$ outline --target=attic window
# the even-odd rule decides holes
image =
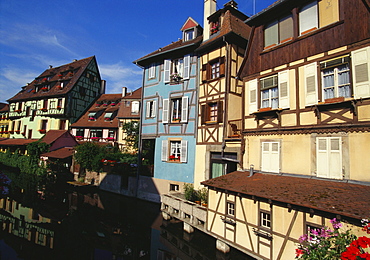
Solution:
[[[188,41],[194,39],[195,37],[195,32],[194,28],[190,28],[192,29],[189,29],[185,31],[184,30],[184,35],[183,39],[184,41]]]
[[[211,22],[210,25],[210,34],[212,35],[218,32],[220,28],[219,27],[219,22],[217,21],[213,21],[215,22]]]

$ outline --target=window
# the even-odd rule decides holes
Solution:
[[[131,113],[134,114],[139,114],[140,104],[140,102],[138,101],[132,101],[131,104]]]
[[[90,137],[95,138],[101,138],[102,136],[102,130],[100,129],[92,129],[90,133]]]
[[[57,102],[57,106],[58,108],[62,108],[63,104],[63,99],[59,98]]]
[[[115,130],[109,130],[108,133],[108,138],[114,138],[115,136]]]
[[[212,152],[210,156],[211,156],[210,174],[210,178],[215,178],[226,174],[237,170],[237,154],[235,153],[224,153],[222,157],[222,154],[218,152]]]
[[[277,102],[279,101],[278,94],[278,79],[277,75],[275,75],[263,79],[262,78],[260,82],[261,94],[261,108],[265,108],[270,107],[274,109],[278,108],[279,103]]]
[[[166,83],[170,83],[170,82],[174,83],[178,83],[183,79],[189,79],[190,75],[190,55],[187,55],[182,58],[180,58],[172,60],[165,60],[164,63],[164,82]]]
[[[260,87],[258,92],[258,81],[255,79],[248,82],[249,94],[249,114],[256,112],[258,109],[258,100],[257,93],[259,93],[260,101],[260,108],[269,108],[274,109],[281,108],[285,109],[290,107],[289,92],[290,85],[289,84],[289,70],[285,70],[280,72],[277,74],[266,77],[259,80]]]
[[[214,21],[210,23],[210,35],[212,35],[218,32],[219,30],[219,23],[218,21]]]
[[[226,214],[230,216],[235,216],[235,203],[231,202],[228,201],[227,204]]]
[[[48,120],[41,120],[40,130],[41,129],[42,130],[46,130],[47,128]]]
[[[170,191],[179,191],[179,185],[177,184],[170,184]]]
[[[276,20],[266,26],[264,30],[264,45],[265,49],[267,49],[288,41],[293,39],[293,20],[292,15],[288,15],[278,20]]]
[[[211,102],[201,106],[201,122],[202,124],[213,123],[219,123],[223,121],[223,117],[222,119],[223,113],[222,114],[223,108],[223,102],[221,101],[217,101],[219,102]]]
[[[183,36],[184,41],[188,41],[194,39],[195,37],[195,31],[193,27],[192,29],[186,30],[184,32],[184,38]]]
[[[186,163],[187,161],[187,150],[188,142],[185,140],[162,140],[162,161],[169,162],[177,162]]]
[[[336,179],[342,179],[342,142],[341,137],[317,137],[316,140],[316,149],[317,173],[317,177],[329,178]]]
[[[206,64],[203,64],[202,69],[202,81],[206,81],[215,79],[225,75],[225,57],[221,57],[210,61]]]
[[[91,121],[95,121],[96,119],[96,112],[90,112],[88,115],[88,120]]]
[[[324,100],[327,99],[339,97],[344,97],[348,98],[351,97],[350,78],[350,73],[349,56],[346,56],[323,62],[320,65],[322,77],[322,86],[323,96]]]
[[[262,147],[261,166],[261,170],[266,172],[270,172],[279,173],[280,169],[280,146],[279,142],[262,142]]]
[[[301,36],[312,31],[318,28],[320,28],[335,22],[339,21],[339,17],[338,0],[325,1],[324,0],[320,1],[315,1],[308,4],[302,7],[299,13],[299,32]]]
[[[170,119],[171,124],[172,123],[184,123],[188,121],[188,98],[189,97],[185,96],[181,98],[167,99],[163,99],[162,121],[164,123],[168,123]]]
[[[150,65],[148,72],[148,78],[151,79],[155,78],[156,71],[156,67],[155,63],[154,63]]]
[[[66,120],[60,120],[59,125],[59,130],[65,130],[66,128]]]
[[[48,101],[46,98],[44,101],[43,99],[43,104],[42,108],[44,109],[48,109]]]
[[[270,229],[271,227],[271,215],[270,213],[261,211],[260,214],[260,225],[263,229],[264,228]]]
[[[76,129],[76,137],[79,136],[80,137],[84,137],[84,129]]]
[[[156,117],[156,101],[154,100],[152,101],[147,101],[146,110],[146,118],[152,118]]]
[[[106,112],[104,116],[104,120],[107,121],[111,121],[112,119],[112,114],[114,113],[110,112]]]

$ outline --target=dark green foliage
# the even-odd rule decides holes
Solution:
[[[131,121],[131,122],[126,123],[122,126],[123,130],[126,134],[126,138],[125,139],[128,150],[136,150],[138,149],[139,135],[139,123],[135,121]]]

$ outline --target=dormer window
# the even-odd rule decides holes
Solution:
[[[188,41],[194,39],[195,37],[195,30],[196,29],[192,28],[190,29],[189,29],[185,31],[184,32],[183,39],[184,41]]]
[[[210,35],[212,35],[218,32],[219,30],[219,22],[217,21],[213,21],[215,22],[211,22],[210,25]]]

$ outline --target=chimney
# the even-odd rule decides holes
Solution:
[[[125,97],[127,93],[127,88],[126,87],[122,87],[122,97]]]
[[[209,39],[210,35],[210,27],[208,19],[209,16],[216,12],[216,0],[204,0],[204,16],[203,29],[204,27],[203,34],[203,41],[205,41]]]
[[[106,81],[105,80],[101,80],[101,85],[100,94],[105,94],[106,86]]]
[[[51,65],[49,65],[49,69],[52,69],[54,67]]]

